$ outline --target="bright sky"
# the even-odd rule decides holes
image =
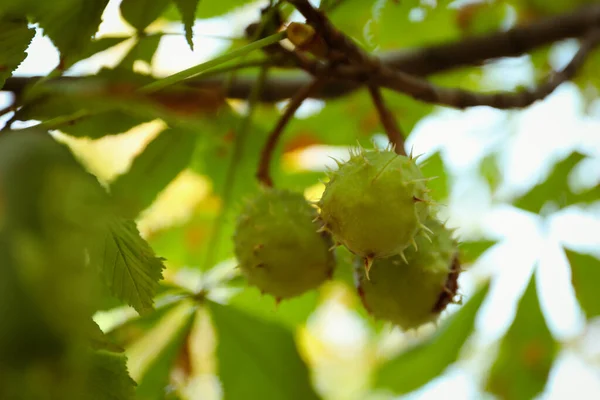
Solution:
[[[545,100],[521,112],[504,112],[482,107],[461,111],[444,109],[426,118],[416,126],[408,141],[416,154],[440,150],[456,179],[447,211],[451,225],[457,226],[461,235],[481,234],[501,239],[501,243],[479,260],[472,273],[463,277],[463,291],[467,296],[478,278],[494,275],[492,294],[484,306],[478,320],[478,330],[471,344],[476,354],[452,368],[442,377],[408,398],[421,399],[448,398],[448,392],[456,399],[477,399],[481,397],[476,381],[484,377],[485,358],[509,325],[514,315],[514,305],[529,278],[533,265],[538,265],[542,305],[550,328],[557,338],[569,343],[554,368],[549,386],[541,399],[600,399],[600,346],[594,342],[600,337],[600,324],[595,322],[584,332],[584,320],[573,295],[568,266],[560,248],[560,242],[584,252],[596,252],[600,257],[600,203],[585,210],[571,207],[543,218],[503,205],[494,205],[486,184],[474,175],[474,167],[492,149],[501,149],[501,161],[505,179],[497,195],[501,199],[526,190],[538,179],[546,175],[553,162],[563,158],[575,149],[593,158],[577,168],[572,180],[575,187],[588,187],[598,183],[600,170],[600,100],[590,106],[591,113],[585,114],[583,98],[573,84],[565,84]],[[195,52],[190,51],[182,36],[172,35],[163,37],[152,66],[136,65],[143,70],[150,70],[157,75],[166,75],[205,61],[224,48],[227,42],[213,36],[239,36],[243,27],[256,16],[243,10],[232,14],[230,20],[216,19],[196,22]],[[329,302],[311,320],[310,329],[330,346],[342,343],[358,348],[365,343],[368,334],[358,317],[335,302]],[[58,61],[57,53],[49,40],[37,34],[29,50],[29,56],[16,72],[20,75],[42,75],[52,70]],[[531,82],[531,67],[525,58],[518,62],[510,61],[510,70],[505,63],[489,67],[486,76],[497,85],[499,78],[504,88]],[[92,73],[103,65],[114,66],[132,43],[126,43],[76,66],[72,73]],[[118,1],[111,1],[100,30],[100,35],[113,35],[132,31],[118,17]],[[344,154],[345,150],[315,147],[304,154],[308,167],[320,169],[327,163],[322,156],[334,152]],[[574,51],[573,43],[565,43],[552,54],[554,65],[562,65]],[[308,115],[320,107],[317,101],[304,108],[301,115]],[[180,24],[171,24],[167,31],[182,32]],[[9,96],[1,95],[0,108],[7,104]],[[345,344],[340,351],[349,351]]]

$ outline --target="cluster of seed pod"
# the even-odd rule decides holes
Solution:
[[[238,220],[235,238],[235,251],[241,269],[250,284],[280,299],[293,297],[315,288],[331,277],[335,263],[332,249],[342,244],[357,257],[355,272],[357,289],[364,306],[374,317],[386,320],[404,329],[414,328],[436,319],[456,295],[460,270],[457,247],[451,231],[437,220],[427,184],[429,178],[424,177],[414,158],[397,154],[391,150],[366,151],[361,149],[352,153],[348,161],[338,163],[338,169],[331,172],[321,199],[312,207],[301,194],[269,188],[264,190],[248,204]]]

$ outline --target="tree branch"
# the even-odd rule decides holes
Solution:
[[[480,93],[457,89],[438,87],[423,79],[386,67],[382,68],[379,75],[372,80],[376,83],[387,88],[410,95],[416,99],[431,103],[436,103],[462,109],[475,106],[488,106],[500,109],[522,108],[526,107],[550,94],[561,84],[573,78],[584,63],[588,55],[600,42],[600,29],[594,29],[584,38],[578,51],[569,63],[561,70],[550,74],[544,82],[534,89],[517,92]]]
[[[386,107],[384,99],[378,86],[371,84],[367,86],[371,97],[379,115],[382,124],[385,130],[389,140],[393,147],[395,152],[398,154],[406,156],[404,140],[404,136],[392,112]]]
[[[468,66],[476,66],[488,61],[504,57],[512,57],[522,55],[535,49],[565,39],[583,37],[591,28],[600,27],[600,4],[584,6],[572,13],[541,19],[524,26],[515,27],[509,30],[469,38],[451,43],[444,43],[421,48],[396,51],[380,54],[379,58],[384,66],[409,74],[422,77]],[[277,77],[272,76],[267,79],[260,95],[260,100],[264,102],[274,102],[290,98],[299,90],[314,80],[311,75],[299,70],[298,73]],[[257,77],[237,77],[229,83],[229,75],[220,76],[202,77],[189,79],[188,84],[199,87],[221,87],[227,89],[226,97],[238,99],[248,99]],[[330,99],[344,96],[360,87],[361,83],[338,77],[329,77],[320,89],[315,92],[309,97],[323,99]],[[40,77],[12,77],[7,80],[5,86],[0,90],[20,93],[26,86]],[[78,79],[70,77],[61,77],[60,79]]]
[[[275,127],[268,137],[264,147],[263,147],[256,176],[261,183],[268,187],[273,187],[273,182],[270,173],[270,165],[274,150],[286,126],[304,101],[310,96],[313,91],[317,90],[324,82],[322,78],[317,78],[300,89],[289,102],[283,114],[280,118]]]

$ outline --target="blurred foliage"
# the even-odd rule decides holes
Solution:
[[[502,398],[519,399],[531,399],[543,390],[558,349],[558,345],[547,327],[540,306],[536,288],[535,275],[532,275],[524,294],[519,303],[515,318],[505,337],[501,340],[498,356],[492,367],[487,384],[489,390]]]
[[[140,65],[152,65],[171,22],[179,23],[187,44],[193,49],[199,21],[246,11],[258,21],[262,10],[250,0],[121,0],[117,12],[135,33],[96,37],[108,0],[3,0],[0,4],[0,89],[26,57],[37,27],[55,45],[61,57],[49,76],[27,85],[10,110],[16,110],[10,121],[40,121],[40,127],[0,133],[0,399],[147,400],[205,398],[244,399],[322,399],[326,390],[315,384],[316,360],[306,350],[315,347],[325,356],[335,360],[336,347],[307,328],[336,316],[319,316],[317,312],[337,304],[366,328],[369,346],[387,336],[385,324],[373,320],[362,306],[355,289],[351,254],[341,246],[336,249],[337,267],[332,280],[318,290],[281,303],[247,285],[236,268],[231,239],[241,202],[258,191],[256,169],[263,146],[281,113],[279,104],[256,105],[249,120],[245,101],[225,99],[219,89],[176,84],[153,93],[142,88],[158,79],[141,71]],[[336,26],[358,43],[372,52],[413,49],[495,31],[567,11],[596,1],[495,0],[472,2],[402,0],[323,0],[321,6]],[[371,148],[384,131],[366,90],[361,89],[341,98],[320,103],[309,115],[292,118],[274,154],[272,173],[276,186],[302,192],[313,201],[322,194],[323,165],[302,165],[321,145],[343,150],[358,144]],[[390,356],[361,358],[373,374],[369,390],[383,390],[391,396],[415,391],[440,376],[468,353],[468,342],[476,330],[476,317],[488,294],[489,282],[478,284],[462,305],[454,307],[430,336],[418,334],[415,342]],[[518,305],[516,316],[492,360],[485,391],[506,399],[531,399],[543,390],[560,345],[550,333],[541,310],[533,275]],[[569,183],[575,167],[593,156],[573,151],[565,153],[538,182],[509,202],[530,214],[596,204],[600,198],[600,183],[578,192]],[[89,160],[78,156],[75,143],[114,143],[112,152],[134,131],[159,121],[160,131],[136,152],[128,165],[102,184],[85,166]],[[566,250],[576,297],[589,320],[600,315],[600,304],[595,288],[600,272],[600,261],[594,256]],[[442,208],[452,204],[454,186],[460,178],[448,165],[443,150],[435,150],[419,160],[434,200]],[[407,137],[420,122],[440,109],[400,94],[384,91],[383,97]],[[480,91],[489,87],[483,67],[473,66],[431,76],[434,83]],[[114,66],[77,80],[59,76],[100,53],[109,53],[128,40],[132,45]],[[500,149],[495,149],[472,168],[495,195],[504,182]],[[497,243],[481,235],[460,243],[460,261],[467,276],[483,254]],[[574,83],[598,94],[600,55],[593,53]],[[550,72],[552,45],[533,50],[529,57],[536,80]],[[237,59],[220,65],[245,76],[256,75],[258,69],[236,70]],[[48,132],[57,128],[69,138],[73,151]],[[248,39],[232,40],[224,53],[248,44]],[[241,61],[263,59],[271,54],[257,50]],[[268,76],[287,76],[291,71],[270,67]],[[279,3],[281,15],[290,16],[293,7]],[[166,215],[158,223],[151,218],[160,213]],[[335,377],[343,384],[343,372]]]

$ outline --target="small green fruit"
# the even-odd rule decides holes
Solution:
[[[279,299],[292,298],[317,287],[332,276],[335,263],[334,254],[331,250],[332,240],[327,232],[317,232],[319,225],[315,220],[317,212],[305,199],[302,195],[283,190],[266,189],[248,203],[238,220],[234,239],[235,251],[241,270],[250,284],[255,286],[265,293],[269,293]]]
[[[452,238],[452,233],[436,220],[430,218],[425,225],[432,231],[431,241],[423,234],[417,238],[418,251],[410,248],[405,251],[405,260],[399,255],[384,259],[375,260],[371,267],[368,279],[362,266],[357,265],[356,276],[358,292],[365,307],[374,317],[389,321],[405,330],[414,328],[437,319],[439,315],[454,298],[458,288],[457,280],[460,272],[456,242]]]
[[[321,211],[320,217],[326,229],[330,231],[335,241],[344,245],[352,252],[366,260],[367,270],[374,258],[383,258],[402,253],[409,245],[414,244],[414,239],[430,212],[428,191],[426,181],[414,159],[388,151],[361,151],[339,166],[339,170],[332,173],[319,204]]]

